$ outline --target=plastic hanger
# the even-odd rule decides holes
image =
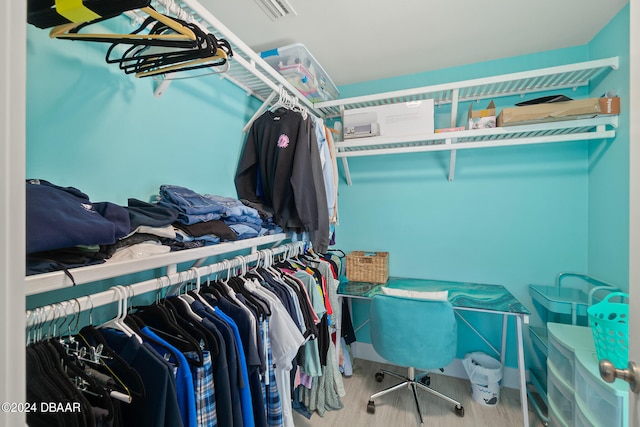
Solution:
[[[200,342],[201,348],[204,344],[204,349],[208,350],[213,356],[219,355],[219,345],[215,336],[202,325],[203,318],[194,312],[191,305],[197,298],[187,293],[183,293],[174,298],[170,298],[165,300],[167,307],[175,311],[175,316],[177,321],[182,324],[184,328],[197,335]],[[198,268],[193,268],[196,278],[196,296],[200,288],[200,276]]]
[[[129,326],[124,323],[124,319],[126,316],[126,307],[127,301],[126,296],[124,292],[124,288],[118,285],[112,288],[117,294],[119,298],[118,303],[118,312],[117,316],[113,319],[101,325],[99,328],[111,328],[116,329],[126,334],[127,336],[136,338],[141,345],[143,342],[142,338],[133,331]]]
[[[50,349],[54,351],[56,356],[62,360],[67,370],[68,375],[81,380],[81,383],[74,382],[77,388],[84,392],[103,398],[103,402],[107,405],[110,403],[110,399],[105,399],[107,391],[109,396],[126,403],[131,403],[132,399],[131,395],[125,394],[115,390],[106,390],[96,383],[94,378],[86,374],[85,369],[77,364],[69,355],[65,346],[61,342],[54,340],[50,340],[51,345]],[[79,358],[76,355],[76,360],[84,360]],[[115,384],[118,380],[112,378]],[[113,412],[113,407],[111,407],[110,412]],[[95,363],[101,363],[98,359]]]
[[[137,307],[136,316],[141,321],[155,333],[156,333],[176,348],[183,352],[195,352],[198,358],[193,365],[202,367],[203,361],[202,351],[198,342],[189,332],[179,325],[173,313],[165,306],[163,301],[147,306]],[[194,360],[190,359],[190,362]]]
[[[283,86],[279,86],[279,95],[278,100],[270,109],[270,111],[275,111],[279,109],[279,108],[283,108],[300,113],[305,121],[308,116],[308,110],[299,103],[296,97],[290,95]]]
[[[174,32],[166,34],[144,34],[140,31],[152,23],[147,19],[138,30],[127,34],[87,33],[80,34],[77,31],[84,27],[109,18],[101,18],[87,22],[77,22],[59,25],[54,27],[50,30],[50,38],[58,38],[102,42],[111,42],[115,40],[122,42],[129,40],[134,43],[141,43],[154,44],[153,40],[168,41],[188,41],[192,42],[196,41],[196,36],[194,32],[177,19],[171,18],[158,12],[150,6],[139,9],[141,12],[145,13],[154,20],[163,24]]]
[[[53,356],[50,350],[50,340],[36,343],[32,348],[39,371],[38,374],[42,382],[47,381],[50,393],[54,396],[62,395],[70,396],[71,399],[78,401],[82,404],[84,399],[80,396],[81,392],[69,381],[69,377],[57,355]],[[84,416],[82,413],[70,414],[76,422],[84,422]]]
[[[226,73],[230,68],[230,64],[227,55],[224,51],[220,51],[215,55],[210,57],[197,59],[170,66],[163,67],[152,69],[154,70],[139,72],[134,75],[139,78],[153,76],[161,74],[170,73],[200,69],[205,68],[224,67],[209,74],[219,74]]]
[[[199,322],[202,322],[202,317],[196,314],[192,309],[190,304],[194,302],[195,300],[193,296],[186,294],[179,294],[176,298],[182,306],[188,315]],[[197,268],[191,268],[194,270],[196,277],[196,293],[200,288],[200,276]]]
[[[204,296],[203,294],[208,294],[212,300],[216,300],[220,298],[224,298],[222,290],[218,288],[225,279],[220,279],[216,278],[213,282],[209,279],[206,286],[201,288],[199,292],[194,295],[205,307],[211,309],[209,310],[215,311],[216,309]],[[222,265],[227,267],[227,277],[230,277],[231,263],[226,259],[222,261]]]
[[[200,323],[190,316],[187,312],[187,308],[188,304],[177,296],[168,298],[165,302],[165,308],[171,312],[177,323],[180,326],[187,331],[192,338],[198,343],[201,350],[204,351],[208,349],[208,340],[203,331],[200,327]]]
[[[278,278],[282,276],[282,272],[278,270],[274,267],[275,259],[274,253],[270,250],[269,252],[264,255],[266,255],[265,266],[265,270],[273,276]],[[289,246],[286,246],[284,254],[285,254],[284,258],[285,260],[288,252],[288,250]]]
[[[203,304],[205,307],[215,311],[215,308],[202,296],[201,292],[203,292],[203,289],[208,288],[210,282],[208,277],[207,282],[207,286],[203,288],[198,284],[195,291],[189,291],[189,295],[193,297],[195,301],[196,300]],[[210,277],[212,273],[210,268],[210,271],[208,275]]]
[[[226,278],[219,278],[214,281],[208,281],[207,286],[206,286],[200,290],[200,293],[212,294],[216,299],[225,298],[229,291],[233,291],[228,284],[228,282],[231,276],[231,270],[232,266],[229,260],[224,259],[222,262],[223,267],[226,266],[227,273]]]
[[[241,274],[229,280],[229,284],[234,290],[245,298],[249,304],[253,305],[261,318],[269,317],[271,314],[270,310],[265,302],[256,295],[251,292],[246,286],[246,282],[251,280],[247,278],[247,270],[248,270],[246,258],[243,256],[239,256],[242,265]],[[255,273],[255,270],[251,271]]]
[[[98,359],[99,365],[105,369],[114,380],[121,386],[124,391],[121,395],[117,396],[120,400],[131,402],[135,398],[144,398],[145,394],[144,384],[138,372],[134,369],[110,347],[100,332],[95,327],[91,325],[86,326],[78,333],[78,337],[85,346],[89,347],[101,345],[103,349],[102,354],[109,356],[108,363],[102,357]],[[121,373],[125,374],[127,378],[135,382],[135,389],[128,385],[114,372],[114,368],[118,369]]]
[[[221,66],[228,59],[222,55],[216,56],[219,51],[224,51],[227,56],[232,55],[231,48],[228,42],[223,39],[219,40],[212,34],[208,34],[197,25],[185,23],[196,35],[196,39],[193,44],[187,46],[170,44],[162,45],[142,43],[137,43],[130,47],[119,57],[112,55],[117,47],[124,43],[132,44],[126,40],[112,44],[109,48],[105,58],[107,63],[118,63],[121,69],[127,73],[149,71],[158,68],[186,62],[197,59],[216,57]],[[167,30],[165,25],[157,25],[152,28],[151,33]]]

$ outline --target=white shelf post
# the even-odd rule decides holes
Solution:
[[[459,96],[459,90],[460,89],[456,88],[452,90],[451,110],[450,127],[456,127],[457,116]],[[448,181],[450,182],[454,180],[456,157],[456,150],[450,150],[450,161]],[[455,138],[451,139],[447,139],[447,143],[452,144],[456,142]]]

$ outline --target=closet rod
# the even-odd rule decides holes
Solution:
[[[184,282],[242,266],[263,259],[283,253],[290,254],[299,254],[303,252],[309,242],[300,241],[291,242],[275,248],[260,250],[249,255],[237,256],[229,260],[225,260],[212,264],[187,270],[128,285],[119,285],[120,289],[124,288],[127,298],[132,298],[136,296],[155,291],[159,292],[163,289],[178,285]],[[34,328],[55,320],[88,310],[120,301],[122,295],[115,286],[104,291],[91,295],[84,296],[39,307],[26,311],[27,329]]]
[[[77,285],[95,282],[153,269],[167,267],[174,272],[178,263],[195,262],[199,266],[211,256],[225,256],[233,252],[249,249],[253,252],[259,247],[265,245],[279,245],[289,237],[284,233],[279,233],[249,239],[245,239],[228,242],[181,251],[173,251],[166,254],[156,255],[140,259],[92,265],[72,269],[71,272]],[[24,279],[26,284],[25,295],[27,296],[72,286],[72,282],[62,270],[53,272],[28,276]]]
[[[249,131],[254,121],[264,113],[267,109],[275,97],[278,93],[275,91],[271,93],[254,114],[247,123],[243,129],[243,134]]]

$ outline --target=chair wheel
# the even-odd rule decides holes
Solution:
[[[455,414],[460,417],[464,417],[464,410],[463,406],[456,406],[455,409]]]
[[[419,382],[428,387],[430,386],[431,379],[429,375],[425,375],[425,376],[420,378],[419,381]]]
[[[382,382],[384,378],[384,373],[380,372],[378,372],[375,374],[375,378],[377,382]]]
[[[367,405],[367,412],[371,414],[374,414],[375,412],[375,405],[374,401],[370,400]]]

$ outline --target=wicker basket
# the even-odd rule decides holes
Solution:
[[[389,252],[376,252],[354,251],[347,255],[346,260],[346,273],[348,281],[355,282],[386,283],[389,276]]]

